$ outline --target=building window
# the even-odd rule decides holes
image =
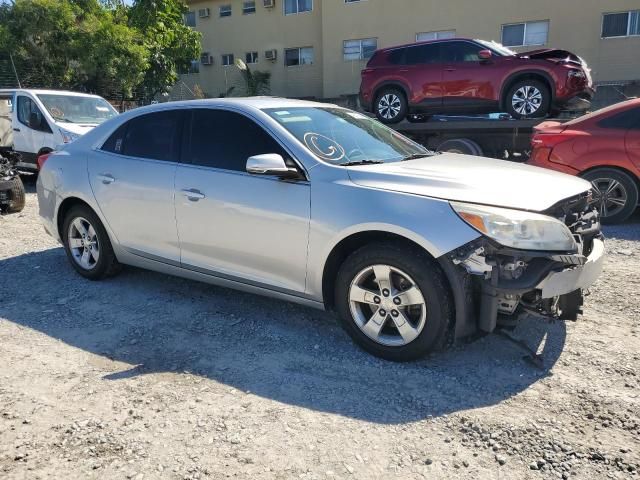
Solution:
[[[243,7],[242,11],[243,15],[254,14],[256,11],[256,6],[255,1],[244,1],[243,3]]]
[[[195,11],[191,11],[184,14],[184,21],[185,25],[191,27],[195,27],[196,25],[196,13]]]
[[[258,52],[247,52],[245,55],[245,63],[249,64],[253,64],[258,63]]]
[[[313,7],[313,0],[284,0],[284,9],[285,15],[295,14],[312,11]]]
[[[505,46],[521,46],[544,45],[547,43],[549,25],[549,21],[537,21],[533,22],[525,22],[516,24],[502,25],[502,44]]]
[[[222,17],[230,17],[232,14],[232,6],[230,5],[221,5],[219,8],[219,16]]]
[[[442,39],[446,39],[455,38],[456,34],[455,30],[446,30],[442,31],[438,31],[426,32],[417,33],[416,37],[416,41],[420,42],[422,41],[426,41]]]
[[[314,51],[312,47],[305,47],[299,48],[285,49],[285,65],[289,66],[310,65],[314,63]]]
[[[640,10],[626,12],[603,14],[602,36],[604,38],[634,36],[640,35]]]
[[[343,43],[343,52],[344,60],[347,61],[362,60],[371,58],[377,49],[377,38],[372,38],[370,39],[346,40]]]
[[[234,54],[223,54],[222,57],[222,65],[225,66],[230,66],[234,64]]]
[[[344,3],[357,3],[362,1],[364,0],[344,0]]]

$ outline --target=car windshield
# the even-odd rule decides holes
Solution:
[[[117,111],[105,100],[99,97],[94,97],[58,94],[38,94],[38,97],[54,120],[62,122],[81,124],[99,124],[112,117],[117,116]]]
[[[283,126],[307,147],[318,158],[334,165],[345,165],[393,162],[432,155],[430,151],[377,121],[362,114],[338,107],[296,107],[292,108],[271,108],[263,110]]]
[[[476,41],[494,52],[498,53],[501,56],[512,56],[516,55],[516,52],[508,48],[497,42],[493,41],[489,41],[477,39]]]

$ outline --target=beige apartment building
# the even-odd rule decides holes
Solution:
[[[375,49],[421,40],[451,37],[468,37],[499,41],[517,51],[549,47],[555,47],[573,51],[585,59],[591,67],[595,82],[618,90],[634,90],[640,83],[640,0],[254,0],[187,0],[190,12],[185,21],[202,34],[203,57],[193,65],[193,72],[181,78],[190,89],[197,83],[208,96],[218,96],[234,85],[241,92],[240,71],[232,64],[237,57],[248,62],[253,69],[271,72],[271,94],[293,97],[335,98],[357,94],[360,81],[360,72]]]

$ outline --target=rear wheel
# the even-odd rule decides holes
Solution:
[[[444,142],[438,146],[437,151],[440,152],[445,152],[463,154],[481,156],[483,156],[483,152],[480,146],[475,142],[471,140],[467,139],[451,139]]]
[[[91,280],[99,280],[114,274],[121,268],[115,256],[107,233],[99,218],[88,206],[80,205],[72,208],[66,216],[63,224],[63,228],[61,233],[67,257],[76,271],[82,276]]]
[[[551,95],[548,86],[539,80],[525,79],[515,82],[508,90],[504,102],[507,112],[513,117],[518,119],[525,118],[540,118],[549,114],[551,106]]]
[[[408,110],[407,101],[404,94],[399,90],[395,88],[383,88],[378,95],[375,102],[374,111],[378,119],[385,124],[394,124],[400,122],[406,117]]]
[[[421,357],[442,345],[452,312],[451,300],[442,272],[432,259],[419,250],[392,243],[380,243],[363,247],[348,257],[339,270],[335,288],[336,305],[343,328],[360,347],[374,355],[391,361],[410,361]]]
[[[638,204],[639,193],[637,184],[631,176],[622,171],[610,168],[599,168],[583,174],[583,178],[591,182],[593,187],[594,199],[600,212],[602,223],[609,224],[613,224],[622,222],[628,218],[635,210]]]
[[[18,213],[24,209],[26,199],[25,196],[25,190],[24,185],[20,177],[16,176],[5,183],[8,185],[9,202],[2,208],[6,209],[2,213],[12,214],[13,213]]]

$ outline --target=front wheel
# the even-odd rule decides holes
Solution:
[[[504,101],[507,113],[516,119],[533,118],[540,118],[548,115],[551,107],[551,95],[548,87],[540,81],[526,79],[515,82],[507,92]]]
[[[382,123],[389,124],[394,124],[400,122],[406,117],[408,110],[407,100],[402,92],[395,88],[385,88],[377,95],[375,102],[374,111],[377,117]]]
[[[451,300],[444,276],[437,264],[422,251],[392,243],[380,243],[363,247],[348,257],[339,270],[335,288],[336,305],[342,326],[357,344],[371,354],[391,361],[410,361],[421,357],[442,345],[452,314]]]
[[[622,222],[628,218],[635,210],[638,204],[639,193],[637,184],[632,177],[622,171],[610,168],[598,168],[584,174],[583,178],[591,182],[594,194],[594,200],[600,212],[601,220],[603,224],[614,224]]]

